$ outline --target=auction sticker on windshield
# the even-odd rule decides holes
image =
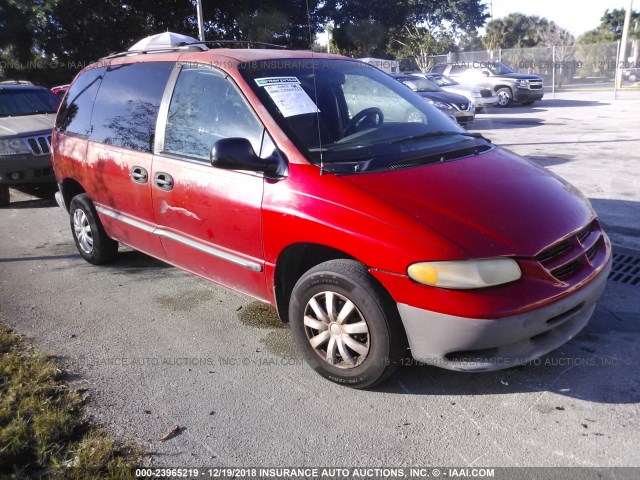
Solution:
[[[255,80],[257,84],[265,89],[280,111],[285,118],[298,115],[319,112],[319,110],[313,101],[300,85],[300,81],[294,77],[269,77],[256,79]]]

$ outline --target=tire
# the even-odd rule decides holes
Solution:
[[[73,198],[70,204],[70,223],[72,232],[76,246],[81,256],[90,263],[97,265],[105,263],[113,259],[116,255],[118,251],[118,242],[108,237],[100,221],[92,202],[86,194],[79,194]]]
[[[510,88],[500,88],[496,93],[498,97],[498,106],[504,108],[509,107],[513,102],[513,94]]]
[[[9,205],[10,201],[10,194],[8,185],[0,185],[0,207],[4,207]]]
[[[629,78],[628,76],[629,81],[634,82],[636,82],[638,78],[636,74],[630,74]]]
[[[354,388],[368,388],[383,382],[395,371],[402,359],[406,349],[406,339],[396,307],[389,294],[369,273],[363,264],[352,260],[331,260],[312,268],[300,278],[293,289],[289,309],[289,318],[292,334],[304,359],[319,374],[330,381]]]
[[[527,106],[531,105],[535,103],[535,101],[525,101],[520,103],[523,103],[521,104]]]

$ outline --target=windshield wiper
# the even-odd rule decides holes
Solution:
[[[422,134],[407,137],[391,142],[391,144],[395,144],[402,143],[410,141],[418,140],[430,138],[450,136],[458,135],[481,139],[485,140],[491,143],[490,141],[479,133],[464,132],[450,131],[435,131]]]

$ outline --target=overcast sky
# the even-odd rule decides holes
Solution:
[[[560,26],[568,30],[577,37],[587,31],[597,27],[606,9],[628,8],[630,0],[484,0],[489,12],[489,5],[493,4],[493,18],[500,18],[512,13],[522,13],[528,15],[537,15],[553,21]],[[634,0],[633,7],[636,11],[640,10],[640,0]]]

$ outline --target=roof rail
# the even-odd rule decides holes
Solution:
[[[216,45],[239,44],[248,46],[247,48],[252,45],[262,46],[280,49],[287,49],[287,46],[255,41],[235,40],[209,40],[205,41],[192,42],[186,45],[207,45],[212,44]]]
[[[166,47],[153,48],[140,50],[127,50],[122,52],[114,53],[102,58],[101,60],[106,60],[130,55],[147,54],[169,52],[191,50],[205,51],[208,48],[203,48],[200,44],[204,42],[200,42],[187,44],[188,43],[181,43],[174,46]]]
[[[236,44],[247,45],[247,49],[252,45],[262,46],[280,49],[288,49],[287,46],[261,42],[238,40],[208,40],[206,41],[202,41],[187,43],[183,42],[173,46],[153,48],[141,50],[128,50],[121,52],[111,54],[102,58],[101,60],[107,60],[132,55],[158,53],[191,50],[203,51],[207,50],[207,45],[221,45]]]

